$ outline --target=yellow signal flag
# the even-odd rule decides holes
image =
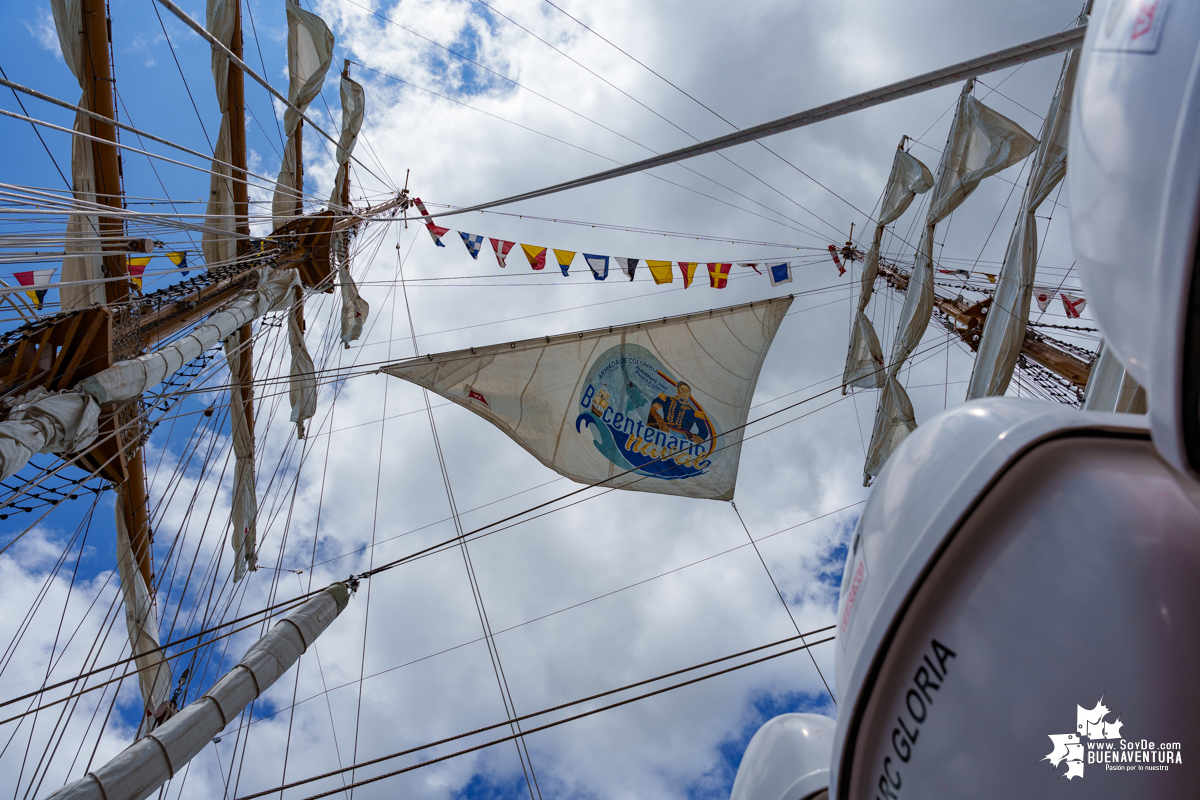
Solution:
[[[673,282],[672,261],[661,261],[647,260],[646,263],[656,284],[659,285]]]
[[[569,268],[577,251],[569,251],[554,249],[554,253],[561,271],[564,276],[568,275]]]

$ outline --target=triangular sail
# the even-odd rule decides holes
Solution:
[[[932,254],[935,226],[967,198],[983,179],[1017,163],[1031,153],[1038,141],[1012,121],[980,103],[969,93],[974,82],[968,81],[964,86],[937,173],[925,226],[917,251],[885,376],[886,384],[876,415],[864,470],[864,484],[879,472],[894,449],[916,425],[910,413],[911,403],[897,377],[899,372],[922,338],[932,315],[934,299]]]
[[[416,358],[383,367],[382,371],[416,383],[486,418],[548,467],[571,480],[638,491],[722,500],[733,498],[745,424],[757,379],[768,349],[791,302],[790,296],[763,302],[642,323],[560,335]]]
[[[1067,143],[1071,102],[1078,62],[1074,51],[1069,51],[1064,61],[1056,92],[1040,133],[1040,141],[1028,179],[1020,210],[1011,236],[983,331],[967,394],[967,399],[1006,394],[1026,333],[1037,261],[1037,234],[1036,211],[1067,173]]]

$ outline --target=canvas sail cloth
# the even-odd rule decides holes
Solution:
[[[232,169],[229,165],[233,160],[228,86],[229,62],[225,54],[214,47],[211,54],[211,67],[221,118],[211,169],[209,198],[206,209],[206,229],[202,236],[202,249],[207,268],[232,263],[236,257],[236,225]],[[236,22],[238,0],[208,0],[206,11],[206,29],[220,42],[232,49]]]
[[[1067,173],[1067,144],[1071,101],[1078,63],[1074,51],[1069,51],[1065,59],[1056,92],[1040,133],[1040,141],[997,283],[992,303],[987,316],[967,393],[967,399],[1006,394],[1026,333],[1037,260],[1037,227],[1035,212]]]
[[[321,18],[300,8],[289,0],[285,5],[288,23],[289,101],[303,112],[319,93],[333,57],[334,36]],[[281,167],[274,193],[272,211],[274,228],[278,229],[296,215],[302,192],[298,175],[301,156],[297,134],[302,118],[296,111],[289,107],[284,114],[284,127],[287,138]]]
[[[102,260],[96,240],[99,234],[99,219],[96,213],[73,213],[68,216],[61,280],[65,282],[97,280],[103,277]],[[51,0],[51,7],[62,54],[65,62],[77,79],[82,93],[77,106],[88,108],[86,85],[89,78],[89,69],[83,45],[82,0]],[[97,203],[93,142],[80,136],[72,136],[71,180],[74,199],[82,203]],[[60,288],[60,304],[63,311],[73,308],[106,303],[104,283],[81,286],[64,286]],[[91,118],[77,111],[73,130],[89,135],[93,134]]]
[[[638,324],[568,334],[411,359],[384,367],[383,371],[425,387],[492,422],[545,465],[573,481],[655,493],[721,500],[733,498],[744,426],[760,368],[792,298],[784,297],[764,302]]]
[[[857,308],[851,334],[842,383],[843,387],[878,388],[884,384],[884,361],[878,337],[865,311],[870,301],[878,271],[880,250],[885,227],[899,218],[907,209],[917,194],[921,194],[933,187],[933,177],[926,166],[902,148],[906,139],[902,139],[896,153],[886,188],[879,218],[870,249],[865,259]]]
[[[342,114],[342,129],[337,150],[338,172],[329,202],[330,209],[350,210],[342,208],[342,199],[348,177],[348,164],[362,126],[365,113],[365,94],[362,86],[343,73],[341,80],[340,91]],[[359,339],[369,312],[369,305],[360,295],[348,269],[349,251],[348,234],[335,234],[332,242],[333,256],[337,265],[342,305],[341,326],[341,340],[348,349],[350,342]]]
[[[1145,414],[1148,410],[1145,390],[1127,372],[1124,366],[1110,349],[1102,342],[1088,377],[1082,411],[1099,411],[1111,413],[1128,413]]]
[[[240,377],[242,373],[242,361],[251,342],[243,342],[240,327],[224,340],[224,349],[230,374],[229,413],[232,444],[235,459],[231,511],[231,547],[234,552],[234,582],[240,581],[248,571],[256,571],[256,529],[257,509],[254,456],[254,433],[249,423],[244,403],[253,402],[244,394]]]
[[[138,567],[127,528],[123,493],[117,492],[116,496],[115,517],[117,561],[128,635],[138,671],[138,678],[145,709],[135,738],[141,738],[167,717],[165,704],[169,701],[172,688],[171,668],[159,648],[158,620],[156,605]]]
[[[1033,151],[1038,141],[1015,123],[979,102],[970,93],[973,81],[968,81],[964,86],[934,183],[925,226],[917,251],[889,361],[864,468],[864,485],[877,475],[895,448],[916,425],[911,403],[897,376],[906,361],[919,344],[931,318],[934,298],[932,254],[935,227],[970,195],[983,179],[1019,162]]]

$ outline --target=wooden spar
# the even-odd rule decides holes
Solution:
[[[110,52],[111,35],[105,0],[82,0],[83,52],[90,71],[86,83],[86,102],[88,110],[111,120],[115,119],[114,85]],[[133,431],[119,434],[121,440],[112,442],[120,449],[128,436],[134,444],[125,457],[124,480],[119,483],[119,491],[123,494],[127,528],[134,557],[147,586],[153,586],[153,568],[144,467],[139,425]],[[124,210],[121,168],[116,141],[116,128],[111,122],[103,122],[93,117],[90,121],[92,135],[103,141],[93,141],[97,202],[117,210]],[[124,218],[99,216],[99,234],[106,238],[125,238]],[[130,293],[130,281],[113,281],[105,284],[106,298],[110,304],[128,300]],[[110,277],[128,275],[125,254],[115,253],[103,257],[105,272]]]
[[[238,258],[246,256],[250,251],[248,214],[247,145],[245,126],[245,111],[244,72],[232,59],[228,62],[227,83],[228,112],[230,125],[231,161],[234,167],[232,188],[236,230],[241,235],[235,244]],[[240,372],[238,377],[240,400],[252,441],[254,433],[253,358],[252,325],[244,325],[239,331],[241,346]],[[243,49],[241,3],[237,1],[234,5],[234,22],[230,48],[238,59],[242,59]]]
[[[83,38],[83,53],[90,70],[86,83],[86,103],[88,109],[111,120],[115,118],[112,68],[110,56],[110,34],[106,0],[82,0]],[[97,202],[123,211],[120,158],[116,146],[93,141]],[[124,237],[124,221],[119,217],[100,216],[98,235],[106,238]],[[109,277],[126,276],[128,272],[124,253],[103,256],[104,269]],[[116,130],[113,124],[90,118],[91,135],[108,142],[116,143]],[[130,291],[129,281],[114,281],[105,284],[106,298],[110,304],[127,298]]]

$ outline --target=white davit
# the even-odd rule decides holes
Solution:
[[[730,800],[816,800],[824,797],[829,784],[829,764],[836,722],[828,717],[819,714],[789,713],[772,718],[758,730],[748,745],[738,769]]]

